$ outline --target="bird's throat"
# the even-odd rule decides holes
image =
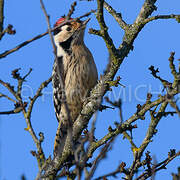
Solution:
[[[63,50],[69,54],[71,51],[71,44],[73,39],[72,35],[70,38],[63,42],[60,42],[59,45],[61,46]]]

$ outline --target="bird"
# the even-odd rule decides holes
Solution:
[[[52,75],[53,95],[54,107],[56,116],[59,123],[60,132],[59,136],[63,136],[63,133],[66,133],[63,127],[67,127],[68,118],[67,111],[65,104],[66,103],[69,111],[69,115],[71,122],[70,124],[73,124],[75,120],[76,120],[82,109],[83,104],[88,96],[91,89],[97,84],[98,74],[95,62],[92,54],[86,46],[84,42],[84,33],[89,19],[85,20],[85,21],[70,19],[71,20],[60,27],[56,28],[53,33],[54,40],[57,50],[57,61],[55,60],[54,62]],[[60,26],[60,24],[64,23],[66,19],[65,17],[60,17],[57,21],[54,26],[55,27]],[[63,92],[65,95],[66,99],[63,98]],[[62,82],[61,82],[59,77],[61,77]],[[59,72],[57,67],[57,66],[59,66]]]

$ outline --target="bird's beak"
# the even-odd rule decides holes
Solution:
[[[91,18],[88,18],[88,19],[82,22],[82,25],[85,27]]]

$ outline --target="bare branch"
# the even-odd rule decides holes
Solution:
[[[17,103],[17,101],[4,94],[0,93],[0,98],[3,97],[4,97],[13,102],[13,103]]]
[[[168,99],[168,101],[172,108],[173,108],[177,111],[176,112],[180,118],[180,110],[176,102],[170,99],[169,101]]]
[[[53,47],[55,57],[56,55],[57,57],[56,52],[56,48],[51,32],[52,32],[49,19],[49,16],[46,11],[44,4],[42,0],[40,0],[41,6],[46,18],[47,23],[48,27],[48,33],[50,37],[51,42]]]
[[[98,9],[97,10],[97,19],[99,23],[101,30],[100,29],[101,35],[103,38],[105,42],[109,52],[110,52],[111,55],[113,50],[115,53],[115,50],[117,48],[115,48],[112,40],[108,33],[108,28],[105,23],[104,18],[103,5],[104,7],[104,0],[97,0]]]
[[[178,72],[176,70],[174,63],[174,58],[175,52],[171,52],[170,54],[169,61],[169,66],[171,70],[171,73],[174,77],[175,81],[179,81],[180,79],[178,76]],[[180,17],[180,16],[179,15],[179,17]]]
[[[153,11],[157,9],[157,7],[153,4],[155,4],[157,0],[146,0],[143,5],[141,9],[139,14],[136,19],[135,22],[137,24],[149,17],[151,15]]]
[[[128,130],[132,130],[133,128],[137,128],[136,127],[129,125],[125,125],[124,122],[121,126],[120,124],[119,127],[118,127],[107,134],[102,138],[96,142],[93,142],[88,151],[87,155],[89,158],[92,157],[93,152],[98,148],[107,142],[109,141],[107,140],[109,140],[117,136],[117,135],[122,133]]]
[[[50,78],[42,83],[41,84],[36,93],[34,97],[32,98],[30,98],[30,102],[26,115],[27,113],[26,117],[27,115],[27,119],[30,119],[32,110],[33,108],[33,106],[38,97],[40,97],[42,95],[42,91],[46,86],[47,88],[47,85],[51,82],[52,78],[51,76]]]
[[[104,19],[104,15],[103,10],[104,0],[97,0],[97,7],[98,5],[97,13],[96,17],[100,26],[100,29],[102,30],[96,31],[98,30],[91,29],[90,28],[89,33],[97,35],[102,37],[104,40],[108,49],[108,50],[112,57],[113,60],[114,58],[114,57],[117,53],[117,51],[115,47],[111,38],[108,33],[108,28],[105,23]]]
[[[33,106],[38,97],[41,96],[43,88],[47,86],[51,81],[51,78],[50,78],[46,81],[43,82],[37,91],[34,97],[29,99],[31,102],[30,103],[27,112],[26,110],[27,102],[23,102],[22,98],[21,97],[21,91],[23,83],[29,74],[31,73],[32,69],[30,69],[28,73],[25,76],[21,77],[19,73],[18,74],[19,69],[16,69],[12,71],[12,74],[13,78],[18,80],[17,91],[16,91],[13,89],[15,88],[8,83],[3,82],[5,81],[0,80],[0,84],[1,84],[9,90],[11,94],[13,94],[17,101],[15,101],[7,96],[2,95],[11,101],[15,102],[15,109],[11,111],[3,112],[0,114],[13,114],[18,113],[22,111],[23,114],[26,121],[27,126],[28,127],[24,129],[29,132],[31,135],[35,143],[37,148],[37,152],[38,152],[36,156],[37,157],[39,169],[41,169],[42,165],[44,164],[45,158],[43,151],[41,147],[42,140],[42,136],[41,135],[39,140],[33,129],[31,122],[31,115]],[[35,152],[34,154],[36,154]]]
[[[102,31],[107,31],[108,28],[105,23],[104,18],[103,5],[104,7],[104,0],[97,0],[98,9],[97,10],[97,19],[99,23],[100,27]]]
[[[41,34],[40,34],[31,39],[28,40],[23,42],[15,47],[9,50],[7,50],[4,52],[0,54],[0,59],[3,58],[4,58],[8,55],[12,53],[17,51],[23,47],[36,40],[39,39],[48,34],[48,32],[46,32]]]
[[[10,85],[10,84],[5,82],[1,80],[0,79],[0,84],[1,84],[8,89],[11,94],[19,101],[21,101],[20,97],[19,97],[14,89],[14,87]]]
[[[134,156],[136,152],[136,151],[138,148],[133,141],[133,139],[127,132],[123,132],[124,138],[125,138],[130,142],[131,146],[131,151],[132,149]]]
[[[122,15],[121,14],[116,12],[108,3],[104,1],[104,7],[115,19],[118,23],[122,29],[127,30],[125,29],[129,27],[128,26],[124,20],[122,19]]]
[[[0,40],[1,40],[3,36],[7,33],[7,34],[14,35],[16,32],[16,30],[14,30],[12,25],[8,24],[10,25],[6,26],[8,27],[4,29],[0,34]]]
[[[146,136],[142,143],[140,147],[139,146],[140,150],[138,152],[138,158],[140,159],[144,151],[148,145],[151,141],[151,139],[156,132],[156,130],[155,130],[159,122],[162,117],[162,116],[158,114],[161,114],[163,111],[164,113],[167,106],[167,104],[169,103],[165,102],[163,103],[162,103],[160,108],[156,116],[157,117],[152,118],[148,129],[147,132]]]
[[[4,0],[0,0],[0,32],[1,34],[3,30],[4,18]]]
[[[29,76],[32,71],[32,68],[30,68],[26,75],[23,77],[20,76],[18,72],[19,70],[20,69],[16,69],[12,71],[13,78],[18,80],[17,93],[20,98],[21,96],[21,92],[23,83],[28,76]]]
[[[122,162],[117,168],[115,171],[109,173],[104,175],[94,179],[97,180],[101,180],[107,178],[107,177],[111,177],[111,176],[115,178],[117,178],[117,174],[122,173],[127,174],[128,173],[125,168],[126,164],[127,163]]]
[[[93,113],[98,109],[102,99],[103,95],[109,90],[109,86],[108,82],[112,81],[115,75],[124,59],[129,53],[133,48],[133,44],[135,39],[138,35],[141,30],[144,26],[144,24],[140,23],[141,24],[135,23],[125,30],[125,35],[124,35],[122,44],[116,49],[111,38],[110,37],[107,31],[107,28],[103,18],[103,1],[97,0],[98,5],[97,18],[99,22],[100,26],[100,30],[98,32],[104,40],[109,51],[112,56],[111,67],[108,71],[100,80],[93,90],[92,90],[90,94],[89,101],[84,105],[80,115],[79,115],[77,119],[73,125],[73,140],[76,141],[84,128],[86,127]],[[91,151],[88,152],[91,158],[92,153],[99,147],[113,137],[121,133],[125,130],[128,130],[128,128],[132,128],[131,123],[138,119],[142,119],[145,113],[153,107],[165,102],[167,98],[167,95],[159,97],[156,101],[146,103],[139,109],[138,113],[136,113],[127,120],[120,126],[120,131],[118,128],[114,131],[110,132],[104,137],[96,143],[92,143]],[[58,161],[53,161],[53,167],[49,168],[45,173],[44,176],[50,175],[55,176],[58,170],[62,168],[63,164],[71,154],[71,149],[67,147],[71,142],[66,141],[65,145],[66,149],[63,153],[63,155]],[[143,12],[142,10],[139,16],[139,19],[144,19],[148,17],[155,9],[154,4],[156,1],[146,0]],[[178,93],[177,89],[172,89],[172,97]]]
[[[41,141],[42,137],[41,139],[42,136],[41,135],[39,140],[34,130],[31,123],[31,115],[33,107],[34,104],[38,97],[40,97],[42,95],[42,91],[51,81],[51,76],[50,78],[42,83],[38,89],[34,97],[32,98],[30,98],[30,102],[27,112],[24,107],[23,112],[23,114],[26,121],[27,126],[28,127],[24,129],[29,132],[31,135],[37,148],[38,154],[34,153],[38,161],[38,162],[39,169],[40,171],[43,166],[45,161],[45,156],[43,150],[41,146],[42,140]]]
[[[111,145],[114,140],[114,138],[112,138],[102,149],[101,151],[94,161],[91,169],[88,175],[88,177],[86,177],[86,180],[90,180],[94,173],[100,161],[106,157],[106,154],[109,150],[110,145]]]
[[[166,166],[173,160],[177,157],[180,156],[180,151],[170,156],[165,160],[160,163],[159,163],[155,165],[154,165],[153,169],[154,167],[153,171],[146,171],[140,175],[140,176],[135,179],[135,180],[139,180],[143,178],[144,179],[146,179],[152,176],[153,174],[154,173],[160,170],[165,169],[166,169]]]
[[[66,17],[67,20],[69,20],[74,12],[75,11],[75,7],[77,4],[76,0],[74,3],[73,1],[73,5],[72,3],[71,8],[68,13]]]
[[[169,15],[159,15],[150,17],[141,21],[142,24],[146,24],[150,22],[155,20],[162,19],[166,20],[167,19],[175,19],[178,23],[180,20],[180,15],[176,15],[173,14]]]
[[[27,106],[27,102],[16,102],[14,105],[14,109],[10,111],[0,112],[0,114],[8,115],[11,114],[16,114],[21,112],[22,110],[23,112],[23,108],[24,110]]]
[[[173,173],[171,174],[173,178],[173,180],[179,180],[180,178],[180,167],[178,167],[177,170],[178,170],[177,174],[175,173]]]
[[[120,124],[124,123],[123,122],[122,109],[122,103],[120,98],[118,101],[116,101],[112,102],[107,96],[105,98],[106,102],[107,102],[114,106],[115,108],[116,106],[119,110]]]
[[[128,131],[128,126],[127,127],[123,125],[129,125],[128,124],[133,122],[138,119],[140,118],[138,117],[144,116],[145,113],[150,109],[155,106],[164,102],[165,104],[162,105],[162,108],[160,108],[159,113],[164,111],[162,109],[166,107],[166,95],[163,97],[161,97],[157,100],[153,102],[147,104],[143,106],[141,110],[139,111],[138,115],[134,115],[123,123],[122,126],[119,126],[123,129],[115,129],[115,131],[111,132],[110,132],[105,136],[101,139],[95,143],[94,142],[88,152],[88,156],[91,157],[93,152],[99,147],[106,142],[106,141],[115,136],[118,134],[125,132],[127,129]],[[145,147],[147,146],[150,141],[150,140],[153,135],[154,132],[151,128],[151,131],[148,131],[149,135],[147,136],[148,138],[144,140],[143,146],[137,149],[134,143],[132,143],[132,147],[133,147],[139,151],[138,154],[140,153],[142,155],[141,153],[143,152]],[[154,127],[154,130],[157,125],[157,124],[162,116],[158,116],[157,119],[158,120],[154,122],[152,126]],[[124,127],[125,129],[122,128]],[[177,91],[176,92],[177,94]]]
[[[34,37],[21,43],[15,47],[9,50],[7,50],[0,54],[0,59],[3,58],[4,58],[8,55],[17,51],[23,47],[34,41],[39,39],[43,37],[49,33],[47,30],[46,32],[45,32]],[[76,20],[81,19],[88,16],[93,12],[94,12],[92,9],[92,11],[81,16],[77,18],[75,18],[72,20],[66,20],[58,26],[51,29],[51,33],[52,32],[56,29],[62,26],[68,22],[78,21]]]
[[[22,111],[22,107],[19,111],[12,110],[8,111],[0,112],[0,115],[5,115],[16,114]]]

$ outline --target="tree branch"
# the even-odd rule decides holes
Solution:
[[[139,180],[143,178],[144,179],[146,179],[152,176],[153,174],[154,173],[160,170],[165,169],[166,169],[166,166],[173,160],[177,157],[180,156],[180,151],[176,153],[172,155],[171,155],[165,160],[160,163],[159,163],[156,165],[154,165],[153,170],[154,171],[149,171],[147,170],[135,179],[135,180]]]
[[[1,40],[3,36],[7,33],[7,34],[12,35],[16,34],[16,30],[14,30],[12,25],[9,24],[4,30],[3,28],[3,30],[0,34],[0,40]]]
[[[157,0],[145,0],[145,1],[141,9],[139,14],[136,19],[135,22],[137,24],[149,17],[152,13],[153,11],[157,9],[157,7],[153,4],[155,4]]]
[[[174,77],[174,82],[172,83],[172,87],[169,89],[168,90],[165,101],[162,103],[161,104],[161,105],[155,117],[155,113],[156,107],[155,110],[151,111],[150,112],[151,117],[151,121],[145,137],[141,145],[138,149],[136,153],[137,153],[137,161],[136,161],[134,166],[132,165],[130,169],[130,176],[127,178],[132,179],[133,176],[135,171],[139,168],[139,163],[143,154],[144,151],[148,145],[151,141],[152,138],[157,132],[156,128],[158,124],[162,117],[167,115],[168,113],[165,112],[165,110],[167,106],[170,101],[169,99],[172,99],[169,97],[174,97],[175,94],[172,93],[173,90],[177,91],[178,94],[178,92],[177,88],[178,82],[176,79],[176,74]],[[153,68],[151,68],[152,72],[152,75],[156,78],[160,79],[160,80],[163,84],[165,87],[164,80],[155,74],[160,71],[156,70]],[[170,61],[171,64],[172,62],[173,54],[171,54]],[[175,74],[173,70],[171,73],[174,74]],[[169,66],[172,67],[172,64]],[[147,101],[148,103],[150,102],[148,101]],[[173,69],[175,68],[174,66]],[[174,86],[174,89],[173,88]]]
[[[123,123],[123,124],[118,127],[110,132],[102,138],[96,142],[93,142],[90,147],[87,153],[88,158],[92,157],[94,151],[101,146],[107,142],[107,141],[128,130],[131,130],[136,127],[129,125]]]
[[[41,84],[36,93],[34,97],[32,98],[30,98],[30,102],[27,112],[24,108],[23,110],[23,114],[26,121],[27,126],[28,127],[24,129],[29,132],[32,137],[33,140],[36,145],[38,154],[37,155],[34,151],[34,153],[31,153],[35,156],[36,156],[38,163],[39,170],[41,170],[44,164],[45,160],[45,156],[43,150],[41,146],[42,141],[43,143],[43,138],[41,138],[41,135],[39,139],[38,138],[36,135],[36,134],[32,126],[31,121],[31,115],[33,107],[34,104],[38,97],[40,97],[42,95],[42,91],[51,81],[51,76],[50,78],[42,83]]]
[[[45,32],[34,37],[21,43],[15,47],[9,50],[7,50],[0,54],[0,59],[3,58],[4,58],[8,55],[17,51],[23,47],[34,41],[39,39],[43,37],[49,33],[47,30],[46,32]],[[51,29],[51,33],[52,32],[58,28],[69,22],[78,21],[76,20],[81,19],[88,16],[93,12],[95,11],[91,11],[91,12],[85,14],[77,18],[75,18],[72,20],[66,20],[58,26]]]
[[[24,129],[29,132],[32,137],[33,140],[36,145],[38,153],[34,152],[31,153],[33,154],[31,155],[36,156],[38,163],[39,170],[41,170],[45,162],[45,156],[42,148],[41,145],[44,139],[44,135],[41,133],[39,133],[40,138],[38,140],[38,138],[32,126],[31,121],[31,115],[33,107],[34,104],[38,97],[40,97],[42,95],[42,91],[51,81],[51,76],[50,78],[42,83],[41,84],[36,93],[34,97],[32,98],[30,98],[30,102],[27,112],[25,108],[23,110],[23,114],[26,121],[27,126],[28,127]]]
[[[0,93],[0,98],[3,97],[4,97],[11,101],[15,104],[17,103],[17,101],[2,93]]]
[[[31,122],[31,115],[33,106],[38,97],[42,95],[42,93],[41,93],[44,87],[45,87],[51,82],[51,78],[50,78],[46,81],[45,81],[41,84],[34,97],[32,98],[30,98],[30,102],[27,112],[26,110],[27,102],[23,102],[23,100],[21,96],[21,91],[23,83],[29,74],[31,73],[32,69],[30,69],[28,73],[25,76],[21,77],[22,76],[18,73],[19,69],[16,69],[12,71],[12,77],[18,81],[17,90],[18,91],[15,91],[13,86],[12,86],[8,83],[3,82],[5,81],[0,80],[0,84],[1,84],[9,90],[12,95],[17,99],[15,100],[14,100],[5,95],[1,94],[1,96],[5,97],[10,100],[14,102],[15,102],[15,109],[11,111],[1,112],[0,114],[13,114],[18,113],[22,111],[23,114],[26,121],[27,126],[28,127],[24,129],[29,132],[32,137],[37,148],[38,153],[36,154],[35,152],[31,154],[33,154],[37,157],[39,169],[41,169],[42,165],[44,164],[45,158],[41,145],[42,141],[43,143],[42,133],[39,134],[40,138],[37,137],[33,129]]]
[[[22,107],[20,110],[16,111],[17,110],[12,110],[8,111],[0,112],[0,115],[5,115],[16,114],[22,111]]]
[[[117,168],[115,171],[109,173],[104,175],[94,179],[97,180],[107,179],[107,177],[111,177],[112,175],[113,178],[117,178],[117,176],[116,175],[120,173],[124,173],[127,174],[125,167],[126,165],[123,161]]]
[[[180,77],[178,77],[178,72],[176,70],[174,63],[174,58],[175,52],[171,52],[170,55],[169,60],[168,58],[169,62],[169,66],[171,70],[171,74],[174,76],[174,80],[176,81],[180,81]]]
[[[175,19],[179,24],[180,20],[180,15],[176,15],[173,14],[169,15],[158,15],[150,17],[141,21],[140,23],[146,24],[152,21],[160,19],[165,19],[163,20],[170,19]]]
[[[0,84],[1,84],[6,88],[7,88],[12,95],[19,101],[21,101],[20,97],[18,95],[14,89],[14,86],[12,86],[8,83],[4,82],[5,81],[0,80]]]
[[[125,29],[129,27],[128,26],[124,20],[123,21],[121,13],[117,13],[108,3],[104,1],[104,7],[115,19],[118,23],[122,29],[127,30]]]
[[[125,30],[125,35],[124,35],[122,44],[116,49],[111,38],[110,37],[107,31],[107,28],[103,18],[103,1],[97,0],[98,7],[97,16],[98,21],[100,25],[101,30],[98,32],[104,40],[109,51],[112,56],[111,67],[104,76],[100,79],[98,83],[91,92],[87,103],[83,107],[81,113],[76,120],[73,125],[73,141],[75,142],[79,137],[82,131],[87,125],[94,112],[98,110],[100,104],[103,96],[109,89],[109,84],[108,82],[112,81],[114,77],[125,57],[129,54],[130,50],[132,50],[134,41],[143,27],[144,27],[144,24],[140,23],[141,24],[135,23]],[[153,102],[146,103],[140,110],[122,124],[120,130],[117,129],[113,132],[108,133],[105,137],[100,140],[98,145],[95,145],[95,148],[92,148],[92,152],[97,148],[108,140],[120,133],[123,126],[125,131],[127,129],[124,127],[129,127],[131,123],[143,117],[142,116],[153,107],[158,105],[166,101],[167,95],[161,97]],[[43,175],[45,177],[49,176],[50,174],[55,177],[56,173],[63,167],[63,165],[71,154],[71,149],[69,148],[70,142],[66,140],[63,152],[61,158],[56,161],[54,159],[49,167]],[[155,9],[154,3],[157,1],[146,0],[140,13],[137,20],[139,23],[143,19],[148,18]],[[178,93],[177,89],[172,89],[172,96]]]
[[[51,82],[52,78],[51,76],[49,79],[43,82],[42,82],[35,95],[33,98],[30,98],[30,103],[28,107],[27,114],[28,115],[26,115],[29,120],[31,118],[31,114],[33,107],[34,104],[38,97],[40,97],[42,95],[42,91],[46,86],[47,88],[47,85]]]
[[[4,58],[8,55],[12,53],[17,51],[23,47],[34,41],[43,37],[49,33],[47,32],[40,34],[31,39],[28,40],[21,43],[15,47],[9,50],[7,50],[0,54],[0,59],[3,58]]]
[[[100,26],[101,31],[100,29],[100,31],[101,35],[105,42],[107,47],[110,54],[115,54],[116,50],[116,49],[111,38],[108,33],[108,27],[107,27],[105,22],[104,19],[104,13],[103,8],[104,4],[104,0],[97,0],[97,7],[98,5],[97,13],[96,17]]]
[[[86,176],[86,180],[90,180],[94,173],[100,161],[100,160],[105,158],[106,154],[109,150],[110,145],[111,145],[114,140],[114,138],[113,138],[107,143],[106,144],[103,148],[102,148],[100,153],[99,154],[95,159],[93,163],[92,167],[87,177]]]
[[[0,0],[0,34],[1,34],[3,30],[4,18],[4,0]]]
[[[152,117],[151,120],[149,127],[147,131],[146,137],[144,139],[140,147],[139,146],[138,157],[140,159],[144,151],[148,145],[151,141],[151,137],[152,138],[155,133],[156,135],[156,128],[161,118],[162,118],[161,113],[162,115],[163,111],[164,113],[167,106],[167,104],[169,103],[166,102],[162,103],[160,108],[156,116],[157,117]]]

